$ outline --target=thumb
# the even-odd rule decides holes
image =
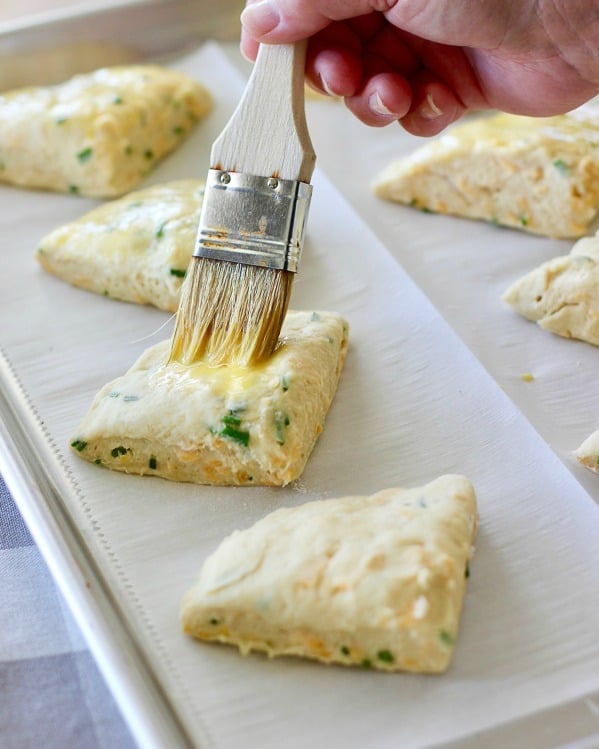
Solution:
[[[310,37],[334,21],[347,19],[373,12],[377,4],[376,0],[315,0],[250,0],[241,15],[241,22],[245,33],[257,41],[271,43],[287,43]],[[395,3],[386,2],[387,9]]]

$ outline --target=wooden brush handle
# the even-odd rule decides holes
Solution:
[[[211,152],[211,168],[238,172],[266,177],[272,177],[310,182],[316,158],[307,127],[305,115],[304,83],[306,41],[293,44],[275,45],[260,45],[255,65],[243,95],[234,113],[223,131],[214,143]]]

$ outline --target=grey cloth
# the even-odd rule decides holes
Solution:
[[[0,748],[10,749],[135,749],[136,745],[114,701],[21,516],[4,482],[0,479]]]

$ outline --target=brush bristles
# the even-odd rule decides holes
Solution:
[[[271,355],[276,346],[289,302],[294,274],[290,272],[197,257],[193,257],[183,287],[172,342],[170,359],[189,364],[202,360],[214,366],[229,364],[248,367],[254,365]]]

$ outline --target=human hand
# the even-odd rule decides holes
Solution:
[[[599,93],[599,0],[248,0],[242,16],[241,50],[250,60],[255,58],[259,42],[282,43],[309,38],[306,74],[311,84],[327,93],[343,97],[349,109],[367,125],[382,126],[397,121],[415,135],[435,135],[468,110],[493,108],[513,113],[544,116],[568,111]]]

